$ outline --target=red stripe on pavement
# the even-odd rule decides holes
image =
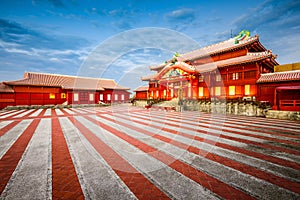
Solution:
[[[265,172],[254,167],[223,157],[216,154],[211,153],[205,150],[182,143],[160,135],[155,134],[144,129],[133,126],[126,123],[114,120],[104,116],[100,117],[129,128],[136,131],[152,137],[171,144],[185,150],[206,158],[213,161],[237,170],[255,177],[259,178],[287,189],[300,194],[300,184],[283,178],[267,172]],[[194,139],[194,136],[189,135],[189,139]],[[176,135],[182,135],[179,133],[172,133]]]
[[[13,121],[13,122],[0,129],[0,137],[6,133],[8,131],[17,125],[20,121]]]
[[[25,115],[17,119],[28,119],[30,115],[37,111],[39,109],[35,109]]]
[[[14,171],[18,164],[18,163],[22,156],[25,150],[35,131],[40,121],[40,119],[36,119],[32,121],[32,122],[24,131],[20,136],[14,143],[2,158],[0,161],[0,193],[2,193],[5,187]]]
[[[44,109],[38,114],[37,118],[43,118],[46,111],[46,109]]]
[[[65,117],[74,116],[74,114],[70,114],[63,109],[59,109],[64,115],[63,116]]]
[[[168,165],[180,173],[200,184],[204,187],[208,189],[222,197],[228,199],[254,199],[253,197],[217,179],[210,176],[199,170],[192,167],[187,164],[180,161],[173,157],[168,155],[163,152],[156,149],[136,139],[117,130],[112,127],[105,124],[90,117],[86,116],[89,120],[115,135],[125,141],[138,148],[153,157]],[[175,161],[173,162],[170,165],[170,161]],[[153,134],[151,132],[151,137]]]
[[[129,163],[118,154],[87,128],[83,125],[75,118],[69,117],[72,122],[86,138],[95,149],[112,168],[115,172],[136,196],[137,198],[142,199],[169,199],[169,197],[151,182],[142,174],[138,171]],[[127,171],[123,171],[118,169],[126,169]]]
[[[300,143],[288,140],[283,139],[279,139],[265,136],[252,134],[253,133],[244,133],[240,131],[228,130],[225,131],[228,132],[229,132],[234,134],[248,136],[253,138],[257,138],[272,141],[277,141],[275,142],[290,144],[296,146],[300,146]],[[242,130],[252,131],[253,132],[262,133],[268,135],[273,135],[292,138],[296,138],[294,137],[288,137],[292,135],[289,135],[279,134],[275,132],[275,133],[273,132],[272,134],[262,130],[262,127],[260,127],[260,130],[254,130],[248,127],[244,127]],[[207,126],[203,125],[200,126],[202,127],[211,128],[217,130],[221,130],[222,132],[222,128],[217,128],[209,126],[208,125],[215,125],[219,126],[220,124],[221,123],[215,122],[210,122]],[[225,124],[223,123],[222,125],[225,127],[237,129],[241,129],[242,128],[236,127],[233,125]],[[194,125],[195,127],[195,124],[189,123],[188,124]],[[214,119],[214,121],[218,121],[216,120]],[[192,121],[194,121],[193,119]]]
[[[200,129],[197,129],[197,126],[193,124],[192,125],[196,127],[194,128],[193,128],[167,122],[164,122],[165,125],[167,125],[175,127],[184,129],[198,132],[202,134],[204,134],[216,136],[218,137],[232,140],[247,144],[251,144],[253,145],[271,149],[274,150],[292,154],[300,156],[300,152],[296,150],[293,150],[280,147],[274,146],[268,144],[264,144],[257,142],[245,139],[238,138],[230,136],[219,134],[207,131],[204,131]],[[248,135],[240,132],[229,130],[224,130],[224,132],[232,133],[236,135]],[[220,130],[223,131],[223,130],[219,128],[215,128],[211,126],[198,125],[201,127],[202,127],[210,129]],[[168,119],[168,121],[172,121],[177,123],[180,122],[186,124],[190,124],[186,122],[181,122],[182,121],[176,120]],[[174,132],[178,132],[167,128],[163,128],[161,129],[170,131]],[[146,117],[136,116],[134,117],[146,120]],[[162,121],[151,119],[154,122],[160,123]],[[252,135],[251,135],[251,137],[256,137]],[[275,139],[274,139],[275,141],[277,140]]]
[[[10,110],[12,111],[4,111],[0,113],[0,117],[11,113],[16,111],[14,110]]]
[[[298,163],[282,159],[268,155],[248,150],[238,147],[233,146],[223,143],[212,140],[198,136],[195,135],[195,136],[187,134],[182,133],[178,133],[178,131],[154,125],[150,125],[154,128],[160,129],[167,132],[174,134],[178,134],[182,136],[196,140],[202,142],[220,147],[226,149],[233,151],[263,160],[277,164],[295,169],[300,170],[300,166]],[[143,125],[148,125],[147,123],[141,122],[140,121],[131,119],[131,121],[138,123],[145,124]],[[121,118],[122,118],[126,120],[127,118],[119,116]],[[203,132],[204,134],[208,134],[209,133]],[[197,130],[198,133],[201,130]]]
[[[209,122],[208,124],[211,124],[211,119],[215,120],[212,123],[216,123],[216,121],[223,123],[226,120],[227,123],[240,125],[246,126],[242,128],[244,129],[242,130],[246,130],[258,132],[270,135],[283,136],[283,137],[299,139],[300,137],[298,133],[297,132],[293,132],[286,130],[282,130],[283,127],[278,127],[278,128],[270,126],[270,123],[261,124],[258,120],[260,119],[256,117],[247,119],[235,118],[231,116],[226,115],[226,118],[225,118],[221,116],[215,116],[211,116],[203,115],[205,116],[197,117],[195,121],[191,119],[191,121],[198,122],[198,120]],[[228,127],[238,128],[239,127],[235,127],[228,124],[224,125]],[[268,130],[264,130],[262,126],[268,126]],[[279,133],[281,132],[285,132],[287,134]],[[249,120],[251,120],[251,123],[249,123]]]
[[[52,199],[84,199],[84,195],[81,188],[74,166],[63,134],[58,118],[52,118]]]
[[[9,119],[13,118],[15,121],[16,117],[15,119],[14,117],[23,113],[27,111],[28,110],[22,110],[21,112],[15,111],[19,113],[14,113],[13,115],[9,116],[6,118],[5,117],[6,120]],[[19,119],[19,118],[18,117],[18,119]]]

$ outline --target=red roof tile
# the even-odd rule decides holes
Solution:
[[[179,56],[178,60],[182,61],[191,60],[205,56],[209,56],[220,53],[225,52],[242,47],[259,41],[259,39],[258,35],[254,35],[256,36],[250,37],[238,43],[239,44],[235,44],[235,39],[233,38],[214,44],[195,50],[181,55]],[[265,50],[267,50],[263,47],[262,45],[262,49]]]
[[[247,55],[233,58],[204,64],[195,66],[188,65],[187,63],[182,62],[178,62],[173,65],[174,66],[178,66],[182,68],[183,70],[188,71],[194,71],[200,73],[202,73],[212,71],[218,68],[240,64],[250,63],[253,62],[265,59],[267,58],[274,59],[276,58],[276,55],[272,55],[272,51],[264,51],[266,52],[252,53],[247,53]],[[164,69],[159,72],[158,73],[142,77],[142,80],[145,81],[152,80],[158,78],[160,74],[165,72],[165,68],[166,69],[170,68],[170,65],[168,65],[164,67]]]
[[[279,72],[271,73],[261,74],[261,76],[257,81],[257,83],[277,82],[288,81],[296,81],[294,80],[300,81],[300,70],[295,70],[293,71]]]
[[[167,63],[163,63],[156,65],[148,67],[151,69],[149,70],[157,70],[161,69],[167,65]]]
[[[232,50],[246,46],[255,42],[258,42],[262,50],[266,51],[266,48],[259,43],[259,39],[258,35],[254,35],[256,36],[250,37],[238,43],[239,44],[235,44],[235,39],[233,38],[214,44],[189,52],[180,55],[177,59],[180,61],[194,60],[194,59],[212,55]],[[162,64],[151,66],[150,67],[151,70],[159,70],[163,68],[167,65],[166,63],[162,63]]]
[[[71,76],[55,74],[38,73],[28,72],[24,74],[24,79],[20,80],[12,81],[5,82],[5,84],[12,85],[28,85],[41,86],[60,87],[64,89],[90,90],[99,90],[110,89],[129,90],[129,88],[124,87],[117,84],[114,80],[110,79],[93,78],[85,77]]]
[[[151,74],[149,75],[148,75],[141,77],[141,80],[144,81],[148,81],[153,79],[158,75],[156,74]]]
[[[134,92],[144,91],[148,91],[149,90],[149,86],[148,85],[146,86],[141,86],[134,90]]]
[[[266,52],[252,53],[248,53],[244,56],[237,57],[229,59],[219,61],[211,63],[202,64],[202,65],[195,66],[197,71],[201,73],[202,72],[211,71],[215,69],[216,69],[216,67],[220,68],[233,65],[249,63],[257,61],[268,58],[274,59],[278,56],[272,54],[272,51],[264,51]]]
[[[9,86],[3,83],[0,83],[0,92],[3,93],[14,93],[14,91],[11,86]]]

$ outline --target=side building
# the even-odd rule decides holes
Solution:
[[[267,49],[260,41],[258,35],[252,36],[248,35],[241,37],[231,38],[227,40],[189,52],[180,55],[176,54],[169,60],[163,63],[149,68],[156,73],[142,77],[142,81],[147,81],[149,85],[148,91],[136,91],[137,101],[143,95],[139,95],[139,92],[147,93],[147,99],[168,100],[175,98],[186,100],[211,101],[268,101],[274,109],[278,109],[277,102],[274,101],[275,88],[280,86],[275,84],[273,89],[263,89],[268,86],[265,85],[262,77],[266,77],[274,73],[274,67],[279,65],[276,60],[277,56],[272,51]],[[296,83],[287,83],[290,79],[285,82],[290,86]],[[299,97],[290,97],[294,99]],[[264,92],[267,90],[268,94]]]
[[[28,72],[24,74],[24,78],[20,80],[2,82],[0,85],[0,110],[8,106],[31,105],[37,105],[78,104],[97,104],[101,102],[105,103],[122,102],[126,102],[129,100],[130,96],[129,88],[117,84],[114,80],[110,79],[95,78],[72,76],[54,74],[40,73]]]

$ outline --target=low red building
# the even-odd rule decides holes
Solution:
[[[149,87],[148,85],[146,86],[141,86],[134,90],[133,92],[137,93],[136,94],[135,99],[143,100],[147,100],[148,98],[148,93]]]
[[[300,70],[294,70],[290,71],[281,71],[272,73],[262,74],[257,81],[258,87],[259,88],[258,92],[259,100],[266,101],[270,102],[274,110],[283,110],[296,111],[300,111]],[[298,63],[300,67],[300,63]]]
[[[185,100],[200,100],[198,101],[218,100],[268,101],[275,109],[289,109],[281,105],[279,100],[293,100],[295,105],[298,106],[299,95],[294,94],[300,86],[294,79],[298,72],[292,72],[282,73],[281,77],[287,77],[284,81],[280,78],[276,79],[271,83],[270,81],[264,81],[269,77],[278,76],[274,73],[274,66],[278,66],[276,59],[277,55],[274,55],[271,50],[268,50],[260,43],[258,35],[252,37],[248,34],[241,37],[241,35],[219,43],[208,46],[180,55],[174,55],[172,59],[156,66],[152,66],[149,68],[157,73],[142,77],[142,81],[149,81],[149,86],[148,91],[136,90],[136,99],[144,99],[146,91],[148,95],[148,99],[152,99],[169,100],[173,98],[177,98]],[[281,91],[282,95],[278,95],[275,91]],[[287,91],[287,86],[294,88]],[[289,108],[294,110],[297,108]]]
[[[28,72],[24,74],[24,78],[20,80],[2,82],[0,85],[0,107],[1,109],[7,106],[29,105],[78,104],[97,104],[100,102],[108,103],[117,102],[124,102],[128,101],[130,97],[129,88],[118,85],[114,80],[110,79],[94,78],[71,76],[52,74]]]

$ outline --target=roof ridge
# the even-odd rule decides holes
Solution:
[[[97,78],[93,77],[81,76],[70,75],[56,74],[48,73],[32,72],[27,72],[24,74],[29,74],[27,75],[34,74],[44,75],[57,76],[64,77],[79,78],[93,79],[102,80],[108,80],[115,81],[114,79],[104,78]],[[24,78],[26,79],[30,78],[29,76],[28,78]],[[19,80],[23,80],[25,79],[21,79]]]
[[[234,38],[229,38],[229,39],[221,41],[221,42],[214,43],[200,48],[187,52],[183,54],[182,55],[194,52],[198,50],[205,49],[209,48],[210,47],[216,46],[222,44],[226,42],[229,42],[230,40],[234,40]],[[257,35],[253,36],[248,37],[246,40],[244,40],[239,42],[239,44],[242,44],[255,39],[259,38],[259,36]]]
[[[300,72],[300,68],[299,70],[293,70],[287,71],[275,72],[262,74],[260,74],[264,76],[271,75],[280,74],[291,73]]]

